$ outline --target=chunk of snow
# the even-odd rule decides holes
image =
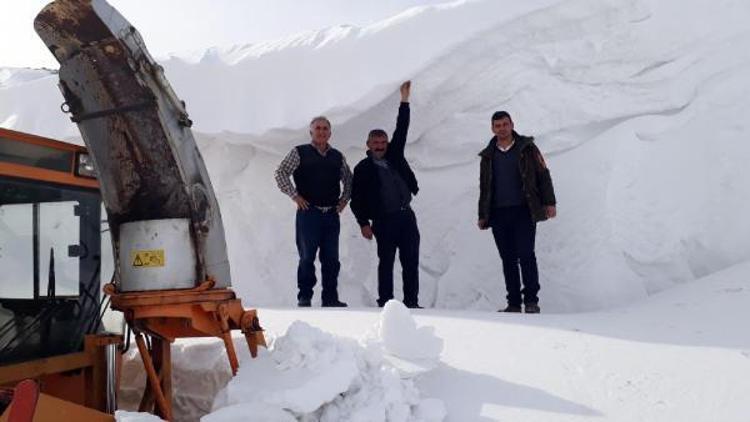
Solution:
[[[163,422],[162,419],[154,415],[148,413],[138,412],[132,412],[120,410],[116,410],[115,413],[115,422]]]
[[[360,343],[351,339],[336,337],[301,321],[294,321],[283,335],[275,340],[269,350],[261,350],[257,359],[244,361],[239,372],[215,398],[213,412],[202,420],[216,422],[230,420],[249,406],[261,404],[280,419],[292,414],[302,419],[313,416],[321,421],[441,421],[445,413],[440,401],[423,399],[413,381],[402,377],[402,373],[386,359],[387,352],[411,359],[438,359],[443,342],[427,329],[418,329],[406,306],[393,300],[382,311],[379,332],[384,335],[381,339],[367,338]],[[417,341],[425,341],[424,350],[418,348]]]
[[[390,300],[385,305],[380,320],[379,334],[386,352],[396,357],[405,359],[430,360],[438,359],[443,348],[443,340],[436,336],[432,327],[425,326],[417,328],[416,323],[407,307],[398,300]]]
[[[249,399],[273,405],[299,413],[311,413],[346,390],[358,374],[357,363],[354,354],[354,341],[349,339],[336,339],[331,335],[298,320],[290,326],[285,335],[276,340],[271,351],[262,350],[258,358],[243,364],[237,376],[229,382],[225,390],[218,395],[214,405],[214,409],[245,402]]]

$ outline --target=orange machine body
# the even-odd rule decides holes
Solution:
[[[57,402],[61,399],[68,403],[66,409],[79,409],[82,415],[88,411],[80,406],[104,412],[106,407],[105,387],[106,379],[105,348],[110,345],[122,345],[122,336],[98,332],[87,335],[82,340],[82,348],[58,354],[54,352],[39,354],[31,353],[27,356],[14,355],[10,358],[0,358],[0,390],[7,392],[6,397],[12,396],[12,387],[24,379],[34,379],[38,384],[41,392],[46,398],[39,402],[38,407],[50,401]],[[99,183],[92,175],[79,175],[78,168],[80,157],[88,153],[85,147],[8,129],[0,128],[0,179],[31,183],[35,186],[42,186],[46,189],[70,189],[87,192],[98,199]],[[0,298],[0,302],[11,309],[32,309],[36,306],[42,308],[56,300],[71,302],[71,297],[52,297],[42,295],[37,287],[32,297],[19,299]],[[9,403],[0,403],[0,411]],[[90,250],[89,253],[99,254],[99,250]],[[18,284],[29,281],[18,279]]]

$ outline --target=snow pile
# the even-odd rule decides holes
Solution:
[[[368,338],[360,344],[350,339],[336,337],[300,321],[293,322],[284,335],[275,340],[269,350],[262,350],[257,359],[243,362],[239,372],[217,396],[214,403],[214,412],[201,419],[205,422],[232,421],[250,412],[261,411],[265,420],[283,421],[290,420],[351,421],[441,421],[445,416],[445,410],[441,400],[421,398],[413,379],[407,378],[385,360],[384,350],[405,360],[413,357],[438,359],[442,348],[442,340],[430,336],[422,329],[420,337],[414,337],[415,322],[403,304],[393,301],[382,312],[379,331],[387,335],[380,339]],[[416,341],[427,341],[427,352],[417,353]]]
[[[235,289],[249,306],[295,305],[297,253],[294,244],[294,205],[274,186],[273,170],[293,145],[306,142],[305,124],[312,115],[326,114],[333,119],[333,142],[353,165],[364,156],[364,136],[373,127],[394,128],[398,81],[413,79],[412,124],[406,152],[420,182],[421,191],[413,202],[422,235],[420,271],[420,304],[439,308],[493,310],[505,303],[500,262],[490,235],[476,229],[478,152],[490,139],[489,116],[497,109],[509,109],[520,133],[533,135],[548,158],[559,201],[559,218],[538,226],[537,253],[541,278],[541,306],[545,312],[568,312],[611,308],[750,260],[750,221],[737,215],[750,206],[746,163],[750,161],[750,126],[746,117],[750,102],[750,35],[747,31],[750,3],[736,0],[572,0],[544,1],[476,0],[416,9],[366,28],[339,27],[260,45],[208,51],[199,61],[170,58],[162,62],[177,93],[186,100],[224,217]],[[61,101],[54,75],[0,85],[0,125],[65,138],[78,133],[58,108]],[[374,306],[377,262],[374,243],[363,240],[349,210],[342,214],[340,296],[352,306]],[[10,82],[11,69],[0,80]]]
[[[299,321],[292,324],[284,335],[275,341],[270,352],[264,352],[257,361],[243,366],[239,373],[219,395],[214,403],[216,409],[250,400],[256,400],[301,414],[312,412],[347,389],[358,373],[355,350],[350,340],[336,341],[334,337],[304,323]],[[264,382],[258,383],[261,378]]]
[[[182,421],[214,421],[235,420],[240,415],[258,415],[259,420],[296,420],[305,416],[325,421],[363,420],[370,421],[440,421],[446,414],[441,400],[422,398],[415,381],[438,366],[443,344],[442,340],[434,335],[431,327],[417,326],[408,309],[401,302],[391,301],[375,322],[366,322],[360,326],[372,326],[370,330],[359,330],[360,341],[332,335],[298,320],[276,323],[276,329],[266,331],[266,337],[271,345],[270,349],[261,349],[256,360],[250,357],[244,337],[236,336],[234,342],[241,363],[238,375],[232,379],[223,343],[215,339],[196,339],[182,340],[172,345],[173,407],[175,419]],[[137,410],[146,380],[138,350],[132,349],[125,355],[118,398],[119,409]],[[350,313],[333,311],[330,316],[337,320]],[[303,315],[297,315],[297,319],[305,319]],[[280,337],[273,332],[284,332]]]

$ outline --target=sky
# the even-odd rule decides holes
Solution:
[[[173,52],[194,51],[216,46],[224,47],[274,39],[302,31],[318,29],[341,24],[364,26],[395,14],[414,6],[445,3],[445,0],[198,0],[109,0],[142,34],[152,54],[157,57]],[[45,67],[56,68],[57,64],[33,30],[33,19],[48,1],[44,0],[0,0],[0,67]]]

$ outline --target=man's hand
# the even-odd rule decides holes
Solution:
[[[555,218],[556,216],[556,206],[545,206],[546,214],[549,219]]]
[[[480,230],[485,230],[489,228],[488,220],[486,219],[479,219],[477,225]]]
[[[400,89],[401,98],[401,102],[409,102],[411,84],[410,80],[401,84]]]
[[[297,195],[292,198],[293,200],[296,204],[299,210],[308,210],[310,205],[308,201],[301,196]]]
[[[363,237],[369,240],[372,240],[373,236],[373,232],[371,227],[370,225],[366,225],[361,227],[361,233]]]
[[[340,200],[336,208],[337,212],[340,213],[344,210],[347,205],[347,201],[342,199],[343,200]]]

